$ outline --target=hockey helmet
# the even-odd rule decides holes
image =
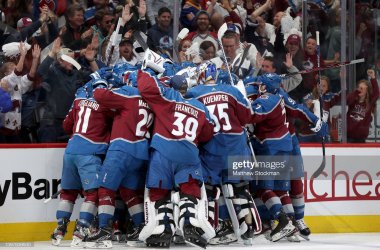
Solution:
[[[262,94],[266,92],[272,93],[273,94],[277,94],[281,86],[281,78],[275,73],[266,73],[264,74],[258,78],[258,83],[261,85],[265,85],[266,87],[267,88],[263,91],[262,92],[260,87],[259,89],[260,93]]]
[[[209,61],[208,61],[201,64],[197,67],[198,79],[198,84],[200,84],[202,85],[211,80],[216,80],[217,74],[217,70],[215,64]]]

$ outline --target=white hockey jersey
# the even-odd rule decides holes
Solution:
[[[28,91],[29,87],[33,82],[34,78],[30,77],[29,74],[22,76],[20,72],[15,69],[10,75],[4,77],[8,82],[8,93],[10,94],[13,106],[13,108],[8,112],[4,114],[0,114],[2,125],[1,132],[5,135],[10,136],[14,135],[19,134],[21,127],[21,115],[22,99],[22,95]]]

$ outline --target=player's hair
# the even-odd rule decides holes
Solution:
[[[67,11],[66,20],[66,22],[69,22],[69,16],[70,18],[74,17],[76,11],[82,11],[84,15],[84,9],[81,5],[77,4],[72,4],[68,7]]]
[[[3,64],[0,68],[0,79],[4,78],[6,73],[12,65],[15,65],[15,63],[11,62],[7,62]]]
[[[331,27],[337,26],[338,24],[339,23],[335,20],[339,17],[340,13],[339,15],[339,10],[334,8],[332,8],[329,12],[327,16],[329,25]]]
[[[319,84],[317,83],[312,92],[312,96],[314,100],[315,100],[319,99],[320,95],[319,89],[318,88]],[[321,76],[321,81],[324,80],[327,82],[327,86],[328,88],[326,92],[327,93],[331,92],[331,87],[329,78],[326,76]],[[318,75],[316,75],[316,79],[318,79]]]
[[[364,83],[367,87],[367,92],[365,100],[366,104],[366,112],[370,106],[370,103],[374,100],[370,100],[371,95],[372,97],[373,91],[372,85],[369,80],[363,79],[357,83],[357,87],[360,83]],[[375,101],[372,107],[372,112],[375,116],[377,113],[377,105]],[[359,96],[357,96],[356,99],[357,101],[359,98]]]
[[[171,16],[171,12],[170,9],[166,8],[167,7],[163,7],[159,9],[158,12],[158,16],[160,16],[164,13],[169,13]]]
[[[236,45],[238,42],[238,40],[236,35],[231,33],[227,33],[222,37],[222,41],[223,43],[223,39],[234,39]]]
[[[101,22],[103,20],[104,16],[110,15],[111,17],[112,15],[112,13],[108,10],[103,9],[99,10],[95,13],[94,18],[97,23],[98,21]]]

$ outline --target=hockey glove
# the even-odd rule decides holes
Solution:
[[[314,128],[311,128],[312,131],[316,133],[319,137],[327,136],[329,133],[328,129],[328,125],[324,122],[319,119],[315,122],[315,124]]]
[[[93,73],[89,76],[93,79],[92,80],[102,79],[106,79],[106,80],[112,77],[113,69],[108,67],[104,67]]]

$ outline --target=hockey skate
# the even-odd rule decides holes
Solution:
[[[52,245],[57,246],[61,243],[60,242],[65,236],[67,232],[67,226],[69,225],[70,221],[69,219],[63,218],[62,220],[62,224],[58,226],[52,234],[51,237],[52,241]]]
[[[116,241],[121,242],[122,238],[122,232],[119,227],[119,220],[115,221],[113,228],[112,241]]]
[[[82,248],[85,244],[84,245],[83,240],[87,235],[87,228],[86,228],[83,226],[79,225],[79,223],[77,219],[75,226],[72,238],[73,238],[72,242],[71,243],[71,247],[76,248]]]
[[[87,248],[93,249],[102,248],[111,248],[113,247],[112,242],[112,237],[113,223],[112,219],[108,219],[108,225],[100,228],[99,231],[90,235],[86,236],[84,240],[86,249]]]
[[[300,243],[299,231],[296,225],[296,222],[294,216],[291,216],[292,225],[296,226],[296,230],[290,235],[286,237],[289,242],[293,242]]]
[[[93,234],[98,232],[99,228],[99,218],[97,214],[94,218],[94,219],[91,224],[90,229],[90,233]]]
[[[276,242],[285,237],[291,235],[296,229],[294,225],[293,227],[291,220],[283,213],[279,216],[278,221],[278,225],[273,230],[271,234],[270,235],[272,239],[273,242]]]
[[[306,224],[303,219],[298,219],[300,220],[296,220],[295,225],[298,229],[300,233],[299,236],[300,236],[306,240],[308,241],[310,240],[309,237],[310,233],[311,233],[309,228],[306,225]]]
[[[189,223],[185,223],[184,228],[183,226],[184,233],[183,231],[185,242],[191,245],[196,247],[200,247],[206,249],[207,243],[207,241],[203,238],[202,238],[201,234],[203,234],[203,232],[201,228],[195,227]]]
[[[186,244],[186,243],[182,235],[182,234],[179,229],[177,229],[175,235],[174,235],[172,240],[174,244]]]
[[[264,235],[265,238],[269,241],[271,241],[272,240],[270,235],[272,231],[272,223],[270,219],[261,219],[262,225],[262,230],[260,234]]]
[[[238,241],[232,226],[231,221],[227,220],[223,220],[219,219],[218,226],[215,231],[216,231],[216,236],[210,240],[209,244],[211,245],[226,244],[226,245],[230,243]]]
[[[172,237],[172,232],[170,228],[165,228],[163,232],[160,234],[154,234],[147,238],[146,240],[146,244],[148,247],[152,247],[169,248]]]
[[[127,245],[129,246],[140,247],[145,246],[144,242],[140,241],[139,239],[139,235],[144,226],[143,222],[142,224],[141,224],[137,227],[133,226],[134,231],[130,232],[127,232],[126,239]]]

